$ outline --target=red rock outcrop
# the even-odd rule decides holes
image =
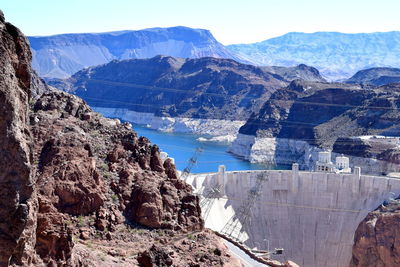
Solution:
[[[193,194],[191,186],[178,179],[175,167],[171,160],[162,160],[157,146],[144,137],[138,137],[129,124],[105,118],[91,110],[82,99],[66,93],[50,89],[32,75],[30,65],[31,56],[28,43],[20,31],[10,24],[4,22],[4,17],[0,11],[0,147],[0,219],[0,266],[200,266],[241,266],[240,262],[231,256],[219,237],[204,228],[198,197]]]
[[[191,267],[212,266],[224,266],[228,267],[233,266],[241,266],[240,261],[230,256],[226,251],[225,245],[218,239],[216,239],[214,234],[210,231],[203,231],[203,232],[190,235],[184,237],[173,241],[172,242],[174,250],[167,246],[161,244],[159,245],[153,245],[148,249],[139,253],[137,261],[138,259],[139,265],[145,267],[168,266],[187,266]]]
[[[24,252],[33,250],[34,241],[30,238],[33,234],[35,227],[35,219],[36,201],[34,189],[35,182],[31,174],[31,164],[32,154],[30,146],[31,136],[28,125],[28,104],[30,91],[31,71],[30,63],[31,59],[31,54],[29,46],[25,37],[18,29],[9,23],[5,22],[3,14],[0,10],[0,113],[0,196],[0,267],[9,264],[19,264],[24,260],[30,262],[30,257]]]
[[[158,147],[154,145],[146,138],[137,136],[131,129],[130,125],[107,119],[92,111],[83,100],[63,92],[51,90],[32,74],[30,64],[31,56],[28,43],[20,31],[9,23],[5,23],[1,12],[0,21],[1,51],[0,66],[0,143],[1,147],[0,204],[0,266],[64,266],[101,265],[98,257],[90,255],[104,251],[121,267],[126,258],[118,258],[129,253],[137,254],[152,247],[155,243],[163,244],[168,251],[177,250],[171,244],[171,238],[185,239],[193,231],[204,231],[198,197],[193,195],[191,187],[177,178],[175,167],[170,160],[161,160]],[[213,241],[219,239],[209,232],[204,238],[203,250]],[[215,258],[216,261],[223,262],[228,259],[225,252]],[[131,267],[140,263],[134,258],[127,261]],[[115,240],[115,246],[103,249],[111,240]]]
[[[350,266],[353,267],[369,266],[374,267],[395,267],[400,266],[400,202],[395,201],[391,201],[391,203],[382,206],[375,211],[369,213],[367,217],[361,222],[356,231],[353,248],[353,254]]]
[[[75,226],[82,227],[92,226],[94,228],[78,232],[80,236],[84,236],[86,240],[92,238],[93,231],[114,231],[127,220],[131,224],[138,224],[155,229],[167,229],[184,232],[203,229],[198,197],[193,195],[191,187],[176,177],[175,165],[166,162],[165,167],[160,157],[158,147],[151,144],[147,138],[137,136],[130,128],[130,124],[122,124],[115,120],[106,119],[92,111],[81,99],[63,92],[52,92],[42,95],[37,101],[30,115],[31,129],[34,140],[34,161],[37,167],[36,177],[37,177],[39,207],[36,250],[45,263],[53,263],[60,266],[72,264],[74,243],[70,241],[71,235],[78,235]],[[58,255],[55,248],[66,252]]]

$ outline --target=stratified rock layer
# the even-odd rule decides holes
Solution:
[[[364,140],[353,138],[366,135],[399,136],[400,130],[400,84],[393,84],[377,87],[338,83],[331,83],[311,82],[296,80],[286,87],[276,91],[257,113],[252,114],[245,124],[240,128],[238,137],[232,144],[231,151],[254,162],[285,164],[299,163],[302,168],[312,169],[317,158],[317,152],[323,149],[329,149],[337,153],[352,157],[351,163],[360,164],[364,172],[377,173],[395,172],[398,168],[393,165],[396,152],[397,142],[394,138],[390,140],[375,138]],[[384,151],[393,150],[390,156]],[[377,159],[383,162],[377,165]]]

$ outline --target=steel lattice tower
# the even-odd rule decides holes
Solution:
[[[220,195],[220,186],[216,186],[218,187],[211,188],[208,192],[204,194],[202,201],[200,202],[200,206],[202,210],[203,215],[203,219],[206,220],[212,207],[214,203],[216,198],[218,198]]]
[[[182,180],[186,180],[186,179],[189,175],[191,171],[191,170],[196,163],[198,158],[199,154],[203,152],[203,148],[201,147],[197,147],[199,148],[196,148],[195,152],[191,158],[189,159],[188,164],[183,171],[180,177]]]
[[[240,238],[242,229],[249,221],[251,216],[251,211],[262,190],[263,182],[268,179],[268,174],[262,173],[257,175],[256,180],[254,187],[249,190],[246,200],[242,203],[237,213],[231,217],[229,221],[224,226],[220,233],[237,241],[241,242]]]

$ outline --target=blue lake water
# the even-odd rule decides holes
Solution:
[[[202,146],[203,152],[199,154],[197,162],[190,172],[194,173],[216,172],[219,165],[225,165],[228,171],[237,170],[279,169],[287,169],[287,166],[270,166],[259,164],[253,164],[235,156],[227,152],[228,146],[217,142],[201,142],[196,140],[199,136],[191,134],[173,133],[168,133],[154,130],[138,125],[133,125],[133,129],[137,132],[139,136],[144,136],[150,139],[151,142],[158,145],[162,151],[167,152],[169,156],[175,159],[175,163],[178,170],[183,170],[188,165],[188,161],[193,155],[198,147]]]

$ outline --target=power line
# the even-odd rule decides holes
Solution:
[[[195,94],[208,95],[220,97],[232,97],[231,95],[225,94],[212,93],[204,92],[200,92],[192,90],[188,90],[175,88],[170,88],[154,86],[145,85],[141,85],[133,83],[118,82],[112,81],[93,79],[87,79],[90,81],[110,85],[137,88],[143,88],[151,90],[164,91],[178,93]],[[269,99],[265,102],[271,101],[282,102],[286,103],[292,101],[297,104],[317,105],[326,106],[331,106],[351,108],[355,108],[359,107],[366,108],[365,106],[357,105],[330,104],[327,103],[302,101],[297,99],[289,100]],[[372,109],[395,110],[399,110],[399,108],[393,108],[373,106],[366,107]],[[349,89],[337,88],[324,88],[323,90],[366,90],[361,88],[359,89],[353,88]],[[255,97],[246,96],[242,96],[241,99],[249,98],[250,99],[255,99]],[[299,92],[292,90],[285,87],[281,87],[288,91],[299,93]],[[271,93],[270,91],[265,93]]]
[[[305,205],[300,205],[288,203],[271,202],[267,201],[258,200],[257,203],[273,206],[284,206],[297,208],[301,208],[312,209],[329,211],[344,212],[356,213],[363,212],[371,212],[368,210],[361,210],[345,209],[335,208],[321,207]],[[217,198],[223,199],[241,202],[244,203],[245,199],[230,197],[226,196],[220,196]],[[196,195],[200,195],[202,194],[198,194]]]
[[[242,230],[248,223],[250,221],[252,208],[253,208],[256,202],[259,197],[263,187],[264,182],[268,179],[268,173],[261,173],[256,176],[256,182],[254,186],[248,191],[246,199],[242,201],[242,203],[236,214],[232,216],[221,230],[220,233],[233,239],[241,243],[241,238]]]
[[[216,186],[216,187],[210,189],[202,195],[203,198],[201,202],[200,201],[200,205],[202,212],[204,221],[207,220],[208,217],[211,209],[217,197],[218,198],[219,197],[221,193],[220,190],[220,186]]]
[[[274,123],[281,124],[282,127],[288,128],[293,127],[291,128],[296,128],[300,125],[313,126],[317,126],[321,125],[330,121],[330,120],[319,122],[321,123],[314,123],[295,121],[287,120],[284,118],[280,120],[270,118],[265,121],[259,121],[249,120],[250,118],[246,119],[248,120],[243,120],[244,124],[243,125],[247,124],[254,125],[266,126],[267,127],[269,123],[273,124]],[[89,99],[101,101],[107,103],[117,103],[134,106],[139,106],[155,108],[161,108],[166,106],[147,104],[137,104],[129,102],[101,99],[102,98],[85,97],[85,99]],[[400,124],[400,119],[379,118],[379,122],[399,122]],[[330,104],[324,104],[318,103],[318,105],[325,106]],[[170,117],[172,118],[187,118],[185,117]],[[336,104],[331,104],[337,106],[343,106]],[[313,103],[311,102],[301,102],[304,103]],[[292,124],[295,126],[286,125],[288,124]],[[203,117],[198,119],[204,119]],[[219,118],[214,120],[220,120]],[[399,110],[397,109],[391,109],[394,110]],[[187,107],[192,107],[191,105]],[[356,105],[352,107],[357,107]],[[169,116],[164,116],[169,118]],[[209,117],[205,119],[210,119]],[[308,128],[313,128],[312,126]],[[193,119],[190,116],[189,118]],[[362,107],[364,106],[359,106]],[[307,127],[302,127],[305,128]]]
[[[191,158],[189,159],[188,164],[184,169],[181,174],[180,179],[182,180],[186,180],[186,179],[189,175],[191,170],[196,163],[197,161],[198,156],[203,152],[203,148],[201,147],[197,147],[199,148],[196,148],[195,152]]]

